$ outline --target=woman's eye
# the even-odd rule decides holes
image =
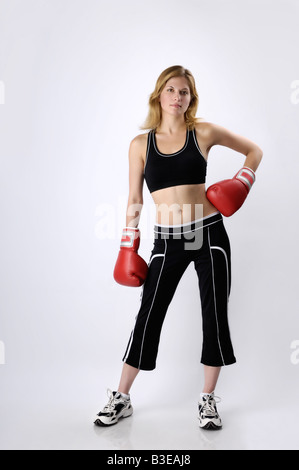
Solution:
[[[188,95],[188,91],[187,90],[183,90],[179,93],[182,95]],[[173,88],[169,88],[168,87],[167,92],[173,92],[174,90]]]

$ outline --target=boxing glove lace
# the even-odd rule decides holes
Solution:
[[[209,187],[206,194],[208,199],[224,216],[228,217],[235,213],[243,204],[255,180],[255,174],[253,170],[247,167],[243,167],[232,179],[227,179],[214,184]]]
[[[132,287],[138,287],[143,284],[147,276],[148,266],[146,262],[138,255],[138,251],[140,243],[140,230],[137,228],[127,227],[123,229],[119,254],[115,266],[113,275],[116,282],[122,285]]]

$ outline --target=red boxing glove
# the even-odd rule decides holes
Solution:
[[[138,228],[125,227],[123,230],[119,253],[114,270],[114,278],[116,282],[122,285],[133,287],[138,287],[142,285],[146,279],[148,268],[147,263],[137,254],[140,242],[140,232]]]
[[[235,213],[243,204],[255,180],[255,174],[253,170],[247,167],[243,167],[232,179],[227,179],[214,184],[209,187],[206,194],[208,199],[224,216],[228,217]]]

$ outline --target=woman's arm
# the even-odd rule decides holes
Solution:
[[[129,192],[126,216],[126,227],[138,227],[140,217],[143,204],[143,193],[144,171],[144,150],[146,147],[147,135],[139,135],[132,140],[129,150]]]
[[[141,142],[143,141],[143,138],[138,136],[131,142],[129,152],[129,194],[126,215],[126,226],[123,230],[119,253],[114,270],[114,277],[115,281],[122,285],[136,287],[142,286],[146,278],[148,269],[148,265],[138,254],[138,250],[140,242],[140,232],[138,227],[143,201],[142,193],[143,185],[143,173],[144,161]]]
[[[259,146],[250,140],[244,137],[234,133],[228,130],[221,126],[209,123],[205,123],[208,124],[206,130],[207,138],[209,142],[208,149],[215,145],[220,145],[225,146],[234,150],[241,153],[246,156],[244,166],[251,168],[255,172],[260,164],[263,154],[263,152]]]
[[[263,155],[262,150],[253,142],[246,138],[229,131],[221,126],[211,124],[206,127],[206,132],[209,142],[209,149],[214,145],[222,145],[245,155],[246,157],[243,168],[231,179],[221,181],[209,187],[206,194],[209,201],[224,215],[228,217],[235,213],[241,207],[245,200],[255,180],[255,172],[259,165]]]

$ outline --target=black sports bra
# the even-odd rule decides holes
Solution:
[[[200,184],[205,183],[207,162],[201,152],[195,134],[195,130],[187,130],[185,144],[183,148],[177,152],[172,154],[164,154],[159,151],[156,144],[155,133],[152,129],[148,135],[146,161],[144,171],[144,177],[150,193],[165,188],[179,185],[192,184]]]

